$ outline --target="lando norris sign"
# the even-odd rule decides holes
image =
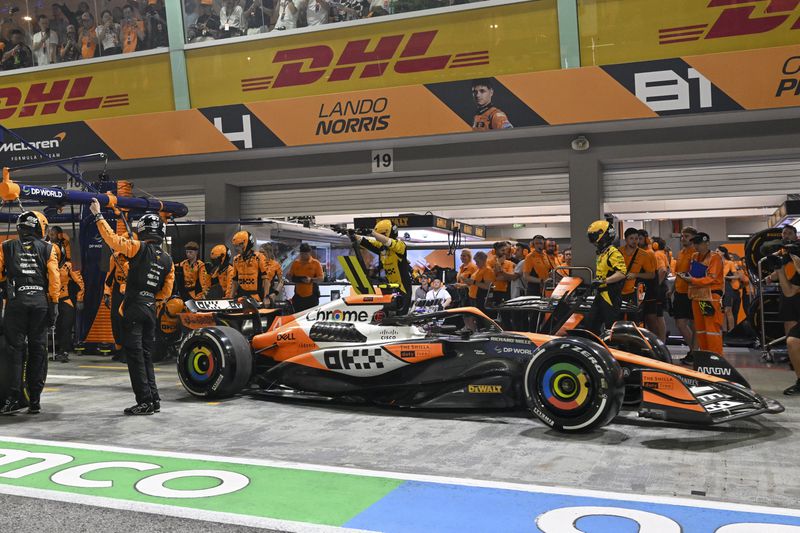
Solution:
[[[83,504],[292,531],[310,531],[343,528],[374,531],[515,531],[553,533],[617,533],[624,530],[645,533],[800,533],[800,511],[691,500],[619,494],[380,472],[342,468],[160,452],[146,452],[101,446],[0,437],[0,492]]]

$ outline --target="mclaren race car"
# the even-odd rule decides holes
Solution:
[[[246,300],[190,302],[193,328],[181,345],[177,365],[181,383],[190,394],[208,399],[232,396],[248,388],[272,395],[328,398],[410,408],[525,408],[547,425],[564,432],[584,431],[610,423],[624,404],[636,408],[642,417],[686,423],[715,424],[759,414],[783,412],[783,406],[750,390],[735,370],[713,354],[697,357],[706,373],[669,364],[667,348],[651,334],[630,323],[618,323],[603,340],[584,330],[572,330],[562,337],[540,334],[505,331],[479,309],[469,307],[412,315],[395,315],[393,295],[354,295],[293,315],[265,312]]]

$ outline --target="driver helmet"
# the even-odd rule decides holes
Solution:
[[[398,230],[397,226],[392,223],[389,219],[382,219],[376,223],[374,231],[388,238],[397,238],[398,234]]]
[[[602,252],[612,244],[616,237],[616,232],[612,223],[606,220],[598,220],[590,224],[587,230],[587,235],[589,242],[595,245],[598,252]]]

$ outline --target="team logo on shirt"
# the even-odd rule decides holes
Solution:
[[[355,77],[363,79],[383,76],[389,70],[399,74],[411,74],[421,72],[485,65],[490,63],[488,50],[427,56],[428,52],[439,30],[385,36],[374,39],[360,39],[347,42],[342,51],[338,53],[328,45],[321,44],[277,51],[272,63],[282,65],[277,75],[241,79],[241,87],[244,92],[313,84],[321,80],[332,82],[349,80]]]

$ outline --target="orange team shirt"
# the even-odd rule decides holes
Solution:
[[[724,267],[724,260],[721,255],[710,250],[705,256],[701,258],[699,253],[694,253],[691,260],[701,262],[707,266],[706,276],[702,278],[692,278],[692,285],[707,286],[713,291],[722,291],[724,286],[724,279],[723,275]]]
[[[734,275],[738,274],[738,268],[735,262],[731,260],[724,260],[723,258],[724,264],[723,275],[726,279],[730,284],[733,290],[738,290],[741,286],[739,278],[729,279],[726,278],[730,275]]]
[[[490,106],[485,112],[474,115],[473,130],[478,131],[484,131],[498,129],[507,129],[513,127],[509,121],[507,116],[504,112],[493,106]]]
[[[658,250],[653,252],[656,260],[656,270],[660,270],[663,269],[665,273],[665,278],[670,270],[670,266],[668,257],[665,250]],[[658,281],[658,274],[656,279]]]
[[[655,258],[649,250],[639,249],[634,260],[633,257],[635,251],[629,253],[626,246],[623,246],[618,249],[622,254],[629,273],[644,273],[655,272]],[[636,290],[636,286],[639,280],[635,279],[626,279],[622,289],[621,294],[626,295],[630,295]]]
[[[133,25],[129,24],[122,24],[123,49],[123,53],[130,53],[136,51],[138,40],[138,36],[137,31],[144,31],[144,21],[136,20]]]
[[[96,28],[92,27],[88,32],[84,32],[81,37],[81,55],[83,59],[87,59],[95,57],[97,43]]]
[[[509,280],[496,280],[494,284],[494,288],[496,292],[506,292],[509,288]],[[508,260],[503,260],[501,267],[503,271],[509,274],[513,274],[515,266],[514,263]],[[496,256],[488,260],[486,266],[494,271],[497,260]]]
[[[476,283],[481,282],[490,282],[495,281],[495,272],[487,266],[478,270],[477,266],[471,277]],[[468,296],[473,299],[477,299],[479,288],[477,284],[469,285]]]
[[[543,280],[548,277],[552,267],[549,257],[546,253],[533,250],[529,254],[524,261],[522,269],[524,274],[539,278]]]
[[[303,262],[298,259],[293,262],[290,268],[290,276],[306,277],[313,278],[323,276],[322,266],[319,261],[312,257],[308,262]],[[300,297],[308,297],[312,295],[313,291],[313,283],[301,283],[295,282],[295,292]]]
[[[688,248],[682,248],[676,260],[674,271],[676,275],[682,273],[689,273],[692,259],[694,253],[691,247]],[[675,282],[675,293],[687,294],[688,290],[688,282],[679,277],[676,277]]]
[[[477,266],[474,262],[470,261],[471,262],[463,264],[459,267],[459,271],[457,277],[457,282],[463,283],[465,279],[470,277],[474,272],[478,270]]]

